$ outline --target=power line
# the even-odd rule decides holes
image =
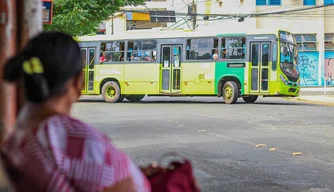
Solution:
[[[300,12],[304,11],[317,9],[321,8],[330,7],[334,6],[334,4],[330,4],[328,5],[317,5],[319,6],[306,7],[294,9],[279,11],[268,12],[260,13],[239,14],[215,14],[195,13],[189,13],[179,12],[175,11],[175,15],[182,16],[202,16],[217,17],[230,18],[249,17],[254,17],[272,15],[280,15],[290,13]],[[122,12],[146,12],[148,11],[142,10],[122,10]]]
[[[193,4],[188,5],[184,7],[192,6],[192,11],[187,13],[175,11],[175,17],[181,17],[181,19],[174,24],[174,26],[180,22],[185,21],[181,25],[185,23],[190,27],[187,22],[190,21],[185,18],[190,15],[193,26],[193,30],[197,26],[196,21],[206,21],[209,19],[197,19],[198,16],[204,17],[208,16],[210,18],[209,21],[213,21],[228,20],[235,19],[239,18],[241,22],[245,18],[256,17],[263,17],[272,18],[276,17],[280,18],[303,17],[307,16],[308,17],[316,17],[323,16],[325,17],[334,16],[334,12],[333,14],[327,13],[334,9],[326,9],[323,14],[317,13],[317,9],[330,7],[334,7],[334,4],[325,5],[321,5],[309,7],[304,7],[285,10],[279,11],[264,12],[260,13],[238,14],[209,14],[199,13],[195,12]],[[145,6],[147,10],[121,10],[121,12],[143,12],[147,13],[147,11],[151,9]],[[159,17],[171,17],[169,16],[159,15]],[[308,11],[307,13],[304,11]]]

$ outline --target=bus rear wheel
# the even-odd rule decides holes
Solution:
[[[257,100],[258,96],[256,95],[251,95],[247,97],[242,97],[245,102],[248,103],[253,103]]]
[[[124,97],[130,102],[138,102],[142,100],[145,96],[146,95],[129,95]]]
[[[223,95],[224,102],[227,104],[232,104],[236,103],[237,99],[238,99],[239,95],[238,85],[233,81],[229,81],[225,83],[222,91],[223,91],[222,95]]]
[[[125,96],[124,95],[120,95],[119,100],[118,98],[117,102],[122,102],[124,100]]]
[[[119,85],[117,82],[113,81],[109,81],[105,83],[102,88],[102,95],[105,101],[109,103],[114,103],[122,101],[125,98],[123,97],[122,99],[122,97]]]

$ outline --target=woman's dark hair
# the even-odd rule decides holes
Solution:
[[[22,52],[9,60],[4,68],[3,80],[10,82],[17,81],[23,77],[24,89],[25,95],[27,100],[36,103],[40,103],[51,97],[62,94],[66,91],[64,87],[67,81],[71,78],[77,76],[81,73],[83,66],[83,61],[78,43],[69,35],[59,32],[44,32],[29,41],[27,45]],[[23,63],[29,62],[33,66],[32,62],[30,62],[33,58],[37,58],[41,63],[43,68],[43,72],[30,74],[23,70]]]

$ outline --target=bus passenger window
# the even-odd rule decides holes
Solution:
[[[83,68],[86,68],[87,62],[87,50],[83,48],[82,50],[81,48],[81,52],[83,60],[84,63]]]
[[[246,39],[245,37],[225,37],[227,38],[222,38],[222,48],[221,55],[222,53],[221,59],[245,59]]]
[[[127,55],[128,57],[127,61],[132,62],[152,62],[156,61],[156,46],[157,42],[154,40],[139,40],[137,41],[129,41],[128,44],[128,51]]]
[[[262,44],[262,66],[268,66],[269,64],[269,52],[270,48],[268,43],[264,43],[266,44]]]
[[[278,47],[276,41],[274,44],[273,42],[272,57],[272,70],[275,71],[276,71],[277,67],[277,65],[278,57],[277,59],[278,53]]]
[[[95,61],[94,63],[95,57],[95,48],[91,48],[90,50],[89,48],[89,56],[88,60],[89,58],[88,62],[89,60],[88,66],[89,64],[89,69],[93,69],[94,67]]]
[[[252,57],[252,61],[251,59],[252,63],[252,66],[258,66],[259,62],[259,44],[252,44],[252,50],[251,48],[252,52],[251,50]]]
[[[105,64],[119,62],[123,62],[124,58],[125,43],[120,41],[117,41],[113,42],[102,42],[101,45],[101,52],[105,53],[105,57],[106,61],[102,63]]]
[[[187,44],[186,59],[189,60],[214,60],[215,56],[215,52],[218,51],[218,38],[195,38],[193,39],[189,39],[187,40]]]

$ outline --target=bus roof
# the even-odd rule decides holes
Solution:
[[[114,39],[120,40],[131,39],[147,39],[168,38],[172,38],[193,37],[216,36],[235,36],[265,34],[271,34],[278,35],[278,30],[259,29],[246,31],[238,31],[231,29],[233,30],[226,30],[222,31],[212,30],[202,31],[198,30],[192,31],[194,30],[155,30],[157,31],[149,30],[151,31],[143,30],[133,30],[127,31],[120,35],[99,35],[83,36],[75,38],[79,41],[106,41]]]

